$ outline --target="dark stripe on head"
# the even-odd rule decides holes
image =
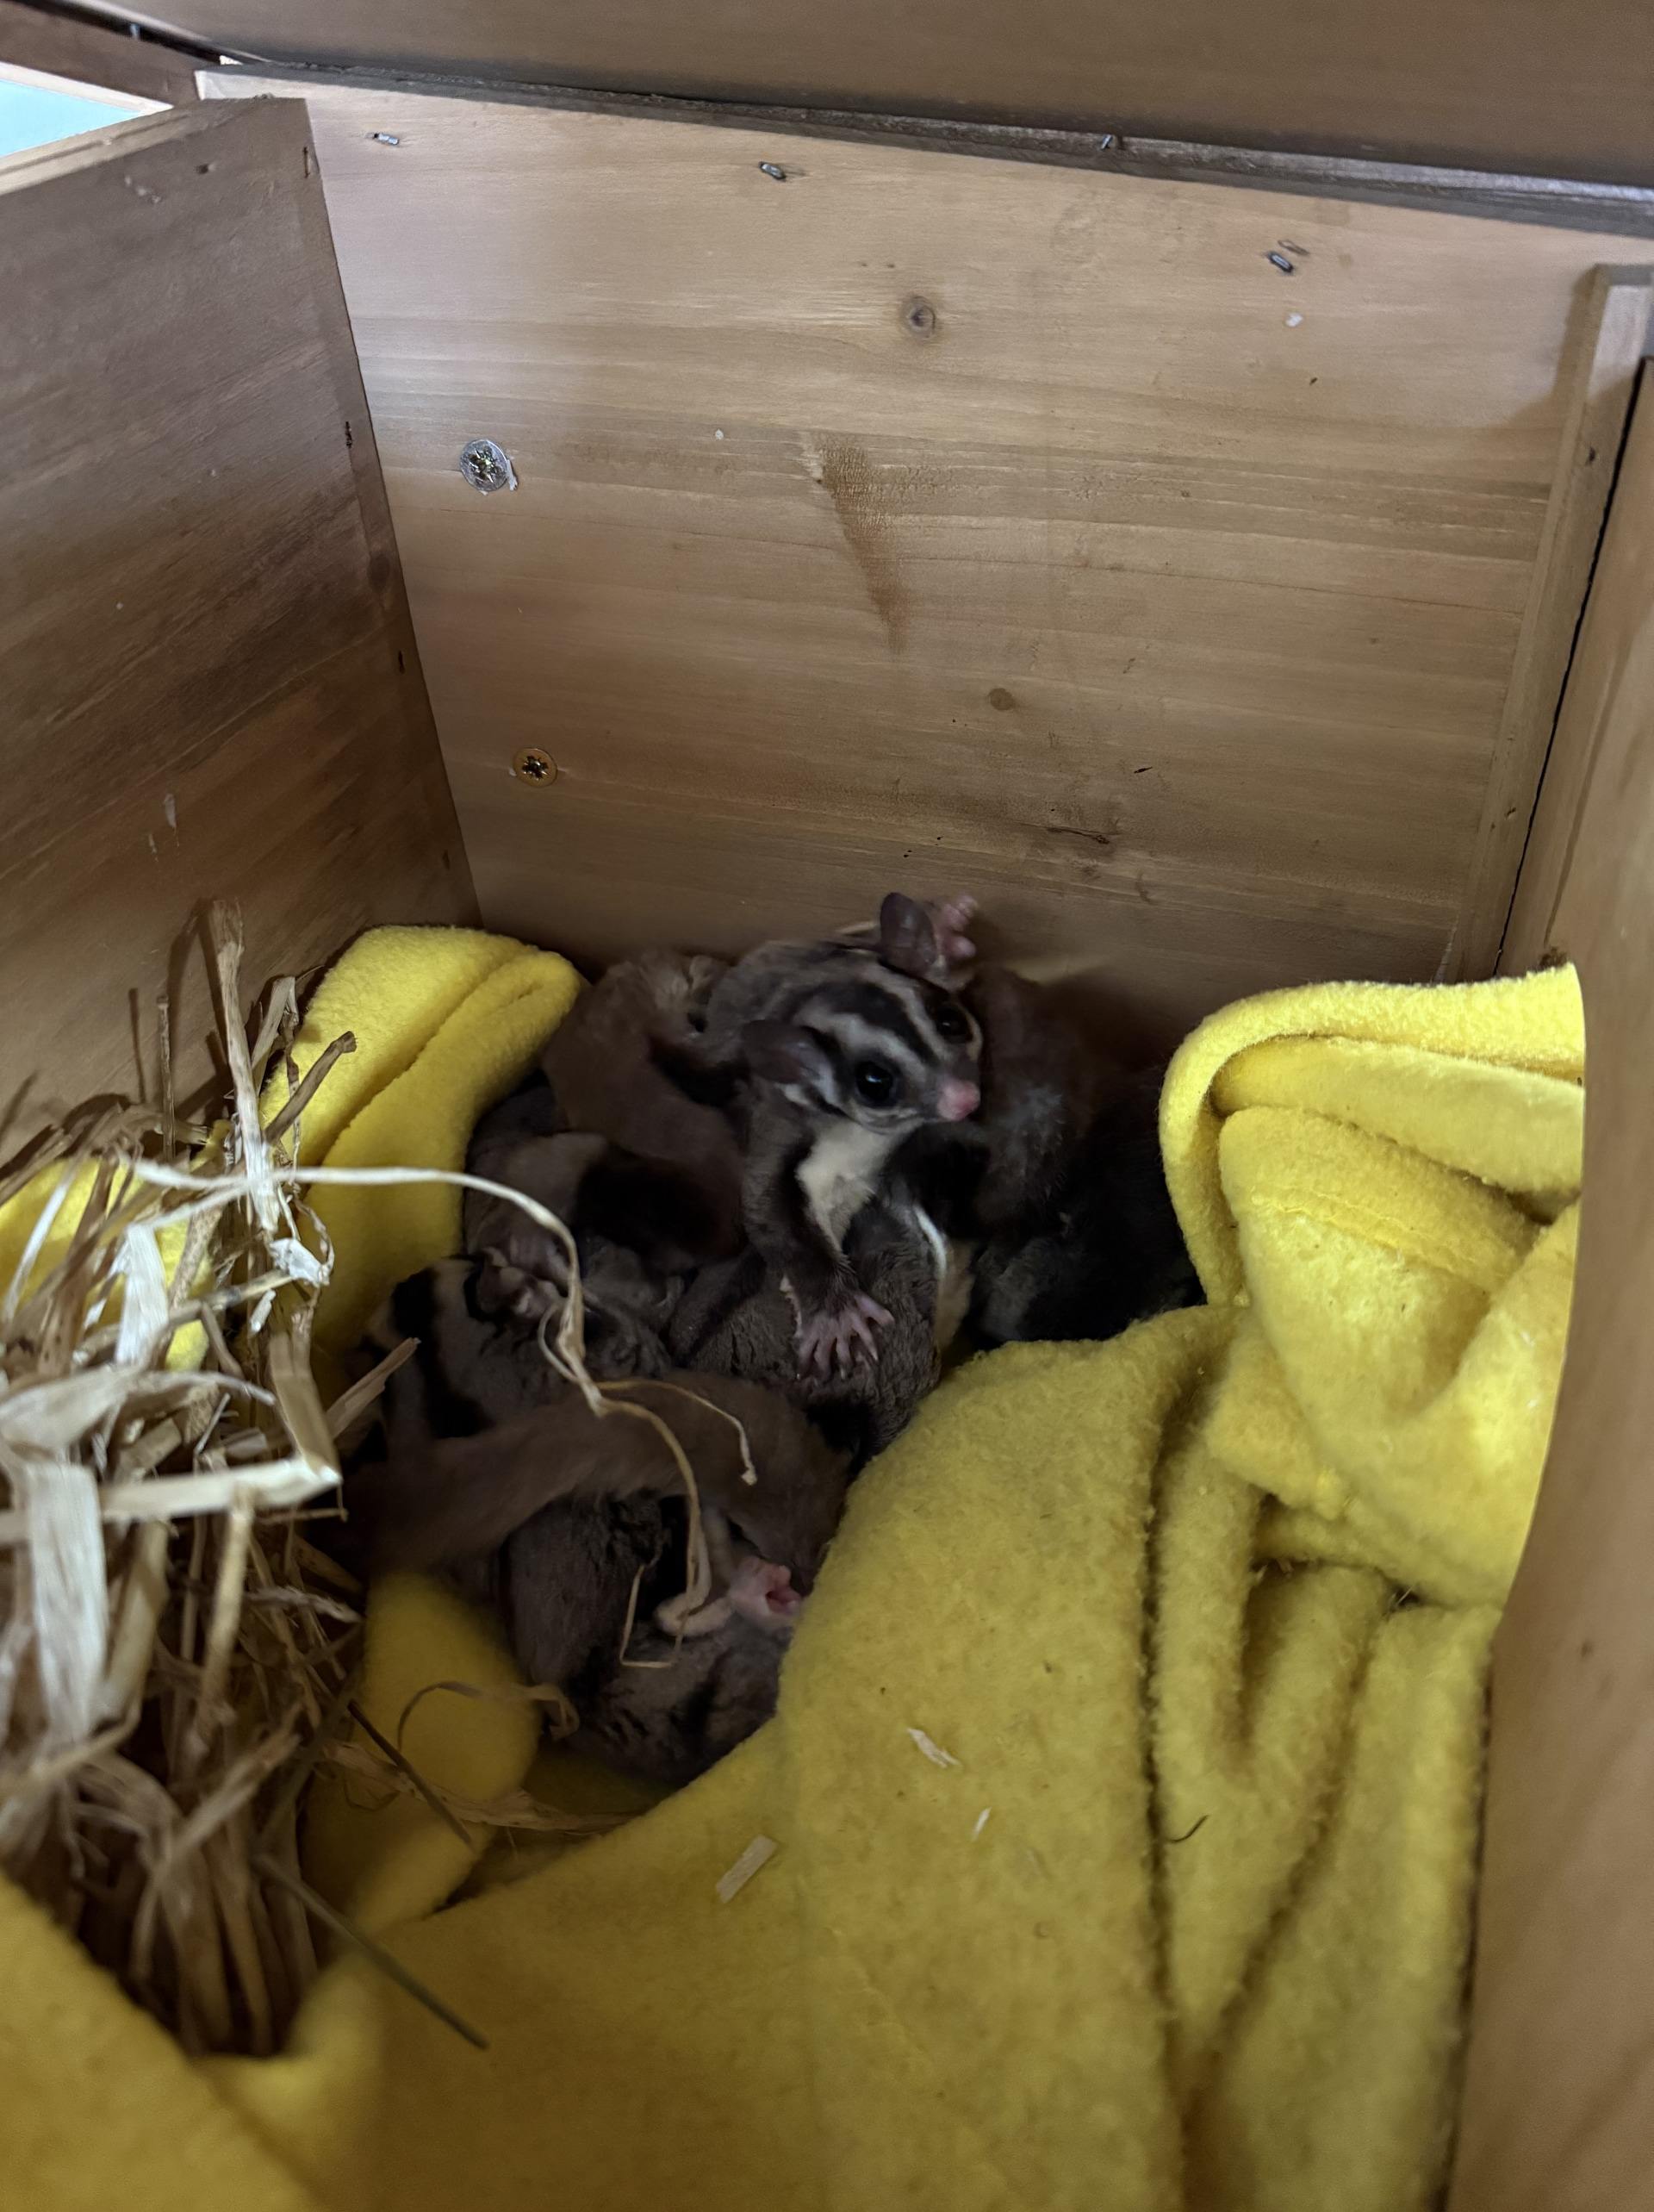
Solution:
[[[969,1025],[973,1038],[979,1039],[981,1034],[980,1025],[956,994],[930,981],[916,980],[913,988],[920,994],[927,1013],[933,1022],[940,1010],[945,1007],[963,1016]]]
[[[798,1020],[799,1009],[821,990],[835,986],[842,981],[871,973],[887,977],[893,972],[883,967],[874,950],[864,946],[833,944],[813,948],[800,966],[791,989],[780,994],[767,1009],[772,1018],[786,1021]]]
[[[825,1087],[814,1077],[805,1086],[823,1112],[837,1118],[847,1118],[846,1099],[850,1081],[850,1058],[831,1031],[812,1027],[806,1032],[830,1067],[830,1081]],[[806,1138],[795,1147],[784,1163],[784,1172],[789,1180],[797,1176],[813,1150],[813,1138]]]
[[[935,1037],[926,1035],[903,1004],[899,988],[892,988],[894,979],[878,981],[869,978],[838,984],[814,994],[807,1011],[806,1020],[823,1013],[840,1013],[855,1016],[872,1028],[898,1037],[916,1057],[933,1064],[938,1056]]]

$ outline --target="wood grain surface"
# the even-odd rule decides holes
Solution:
[[[1288,0],[1240,7],[1227,0],[1029,0],[1013,9],[1000,0],[841,0],[828,7],[809,0],[606,0],[600,8],[556,0],[165,0],[155,14],[234,53],[628,90],[1065,125],[1191,139],[1654,183],[1654,41],[1642,0],[1392,0],[1384,8]]]
[[[1654,1626],[1649,1579],[1654,1555],[1654,1367],[1648,1340],[1654,1301],[1654,414],[1645,394],[1636,412],[1565,709],[1590,726],[1582,803],[1545,936],[1581,969],[1587,1013],[1588,1100],[1582,1237],[1567,1362],[1539,1511],[1495,1657],[1491,1768],[1468,2082],[1452,2212],[1623,2212],[1648,2200],[1654,2106]]]
[[[1467,882],[1462,920],[1463,970],[1486,975],[1498,961],[1515,882],[1542,786],[1581,615],[1581,598],[1598,548],[1624,438],[1629,401],[1650,341],[1654,269],[1604,267],[1597,271],[1587,304],[1589,360],[1573,378],[1570,407],[1491,766],[1478,839]]]
[[[0,0],[0,64],[166,105],[194,104],[196,64],[191,59],[151,38],[131,36],[124,27],[103,26],[92,20],[46,12],[23,0]]]
[[[892,882],[976,888],[1017,959],[1081,975],[1168,1033],[1246,990],[1340,973],[1427,979],[1464,955],[1460,925],[1526,629],[1551,605],[1534,583],[1584,389],[1624,408],[1631,364],[1596,371],[1602,293],[1592,273],[1626,241],[1418,212],[392,92],[316,87],[308,103],[433,703],[486,918],[592,960],[657,936],[731,949],[773,931],[835,923]],[[519,489],[481,496],[456,467],[463,442],[480,434],[510,451]],[[1545,576],[1571,632],[1590,547],[1572,542]],[[530,745],[557,761],[555,783],[525,785],[511,764]],[[1517,854],[1489,893],[1502,924]]]
[[[1557,913],[1570,878],[1606,721],[1611,711],[1623,711],[1620,695],[1627,674],[1624,661],[1641,620],[1634,595],[1654,566],[1654,501],[1634,496],[1634,473],[1627,472],[1625,499],[1616,498],[1583,620],[1520,873],[1501,963],[1504,971],[1520,973],[1554,955]],[[1654,665],[1639,671],[1654,689]]]
[[[22,1118],[138,1081],[133,1003],[152,1083],[152,1003],[194,906],[215,895],[239,900],[247,917],[246,979],[321,963],[370,921],[463,919],[473,910],[467,873],[425,699],[369,422],[350,344],[303,107],[286,103],[182,109],[0,163],[0,417],[8,460],[0,476],[0,651],[7,701],[0,727],[0,988],[7,1014],[0,1110],[28,1082]],[[190,1000],[175,1009],[181,1087],[205,1074],[206,1006]]]

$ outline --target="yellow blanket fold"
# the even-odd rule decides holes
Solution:
[[[484,932],[451,929],[386,928],[368,932],[351,947],[314,992],[293,1056],[300,1078],[337,1035],[351,1033],[356,1050],[335,1064],[302,1120],[302,1162],[336,1168],[404,1167],[461,1170],[472,1128],[482,1112],[519,1083],[581,989],[579,975],[565,960]],[[313,1201],[333,1248],[333,1272],[317,1312],[316,1341],[325,1358],[355,1343],[390,1287],[458,1247],[462,1193],[452,1186],[429,1184],[388,1187],[327,1187]],[[286,1097],[281,1081],[271,1086],[273,1106]]]
[[[319,1803],[308,1854],[421,1978],[490,2039],[476,2053],[359,1961],[327,1971],[283,2059],[190,2066],[14,1892],[0,1886],[0,2155],[40,2212],[126,2200],[178,2212],[416,2212],[469,2205],[829,2212],[1422,2212],[1439,2183],[1451,2116],[1477,1807],[1485,1657],[1536,1486],[1565,1331],[1578,1175],[1582,1025],[1566,973],[1446,991],[1317,987],[1232,1007],[1191,1038],[1167,1079],[1162,1133],[1173,1194],[1211,1303],[1096,1347],[1014,1347],[963,1368],[861,1483],[787,1666],[780,1717],[706,1779],[615,1833],[440,1912],[467,1854],[411,1799],[389,1816]],[[442,932],[376,932],[319,993],[308,1049],[345,1025],[374,1038],[309,1140],[332,1157],[454,1165],[473,1114],[522,1068],[573,994],[569,971]],[[378,1192],[326,1208],[343,1268],[330,1327],[338,1345],[395,1277],[452,1243],[458,1212]],[[499,1666],[476,1627],[417,1585],[376,1599],[368,1704],[392,1730],[414,1686]],[[432,1695],[415,1715],[421,1766],[473,1796],[512,1787],[531,1753],[520,1708]],[[761,1834],[776,1854],[728,1904],[717,1879]]]

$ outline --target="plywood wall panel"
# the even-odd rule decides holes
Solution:
[[[247,980],[320,964],[369,922],[464,919],[475,909],[422,682],[302,105],[290,103],[182,109],[0,163],[0,423],[8,456],[0,479],[0,994],[7,1017],[0,1106],[28,1084],[28,1122],[87,1094],[155,1081],[153,1003],[193,907],[213,896],[237,900],[247,919]],[[174,1007],[180,1089],[207,1074],[205,1003]]]
[[[1569,754],[1567,834],[1542,855],[1533,936],[1517,966],[1545,945],[1578,965],[1585,995],[1588,1072],[1584,1195],[1567,1362],[1535,1521],[1495,1654],[1491,1762],[1468,2077],[1452,2212],[1618,2212],[1646,2198],[1654,2109],[1654,1613],[1648,1593],[1654,1512],[1649,1465],[1654,1391],[1647,1337],[1654,1299],[1654,414],[1645,389],[1628,441],[1558,740]]]
[[[1426,978],[1464,956],[1464,913],[1496,764],[1536,781],[1549,712],[1513,713],[1512,678],[1537,601],[1577,613],[1589,544],[1535,592],[1541,549],[1603,318],[1595,268],[1625,242],[1486,221],[410,94],[317,87],[308,98],[437,717],[486,915],[596,959],[656,933],[722,947],[831,915],[827,883],[857,912],[892,878],[989,895],[1015,956],[1080,972],[1181,1024],[1239,990],[1343,972]],[[476,434],[510,451],[519,489],[480,496],[455,464]],[[1625,327],[1591,384],[1624,408],[1641,333]],[[556,785],[530,789],[510,770],[526,745],[556,758]]]
[[[153,39],[130,35],[128,25],[104,27],[88,18],[48,13],[24,0],[0,0],[0,66],[168,105],[193,104],[196,97],[194,59]]]
[[[1393,0],[1384,8],[1282,0],[1241,7],[1224,0],[1027,0],[1012,9],[1002,0],[699,0],[692,8],[656,0],[609,0],[600,8],[554,0],[167,0],[155,13],[232,52],[516,80],[945,116],[961,115],[1396,159],[1426,159],[1577,177],[1653,182],[1654,38],[1641,0]]]

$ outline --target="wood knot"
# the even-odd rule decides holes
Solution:
[[[932,304],[922,296],[915,295],[906,299],[900,308],[900,321],[909,333],[923,340],[928,340],[936,335],[938,327],[937,314]]]

